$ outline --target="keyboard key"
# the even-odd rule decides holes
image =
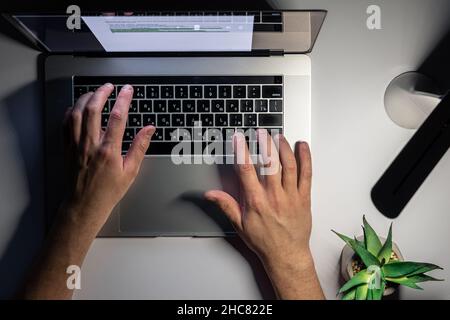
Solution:
[[[138,111],[138,101],[136,100],[132,100],[130,105],[129,110],[128,112],[131,113],[137,113]]]
[[[109,103],[109,107],[110,113],[112,111],[116,102],[116,100],[110,100]]]
[[[269,108],[270,112],[283,112],[282,100],[270,100],[269,103]]]
[[[239,110],[239,106],[238,108],[239,101],[237,100],[226,100],[226,112],[238,112]]]
[[[282,13],[280,12],[262,12],[262,22],[275,23],[281,23],[282,21]]]
[[[228,126],[228,114],[216,114],[215,117],[215,126],[220,127]]]
[[[251,98],[260,98],[261,93],[261,89],[260,86],[248,86],[248,97]]]
[[[190,98],[202,98],[202,86],[190,86]]]
[[[229,125],[232,126],[241,126],[243,125],[242,121],[243,115],[241,114],[230,114],[230,118]]]
[[[149,125],[156,126],[156,115],[154,114],[143,114],[143,126],[147,126]]]
[[[224,100],[212,100],[212,112],[224,112],[225,110],[224,104]]]
[[[267,112],[268,110],[268,104],[267,100],[255,100],[255,112]]]
[[[99,85],[92,85],[94,86],[89,86],[88,88],[88,92],[94,92],[101,86]]]
[[[177,127],[184,127],[185,125],[185,115],[183,114],[173,114],[171,115],[172,119],[172,126]]]
[[[243,112],[253,112],[253,100],[241,100],[240,103],[240,111]]]
[[[201,113],[202,112],[210,112],[210,100],[198,100],[197,103],[197,112]]]
[[[73,90],[73,95],[75,100],[82,96],[84,94],[88,92],[88,88],[85,86],[75,86]]]
[[[178,141],[178,137],[177,132],[176,133],[177,128],[165,128],[164,131],[164,140],[169,141]]]
[[[142,115],[140,114],[129,114],[128,119],[128,126],[133,127],[141,127],[142,125]]]
[[[162,113],[167,112],[167,104],[166,100],[156,100],[152,103],[154,104],[154,112],[157,113]]]
[[[131,142],[122,142],[122,154],[126,154],[129,149],[131,145]]]
[[[174,87],[172,86],[161,86],[161,97],[164,98],[173,98],[174,96]]]
[[[123,140],[126,141],[133,141],[133,140],[135,136],[135,129],[133,128],[126,128],[124,133],[124,137]]]
[[[145,97],[145,87],[143,86],[133,86],[134,92],[134,98],[140,99],[144,99]]]
[[[221,98],[231,98],[232,89],[231,86],[219,86],[218,89],[218,97]]]
[[[158,99],[159,97],[159,87],[157,86],[146,86],[146,98],[149,99]]]
[[[204,89],[204,97],[210,99],[217,98],[217,86],[205,86]]]
[[[144,113],[148,113],[152,112],[152,101],[150,100],[140,100],[139,103],[139,112]]]
[[[207,128],[201,127],[194,127],[196,128],[192,128],[192,140],[197,141],[203,141],[207,131]]]
[[[282,114],[259,114],[259,117],[258,122],[260,127],[265,126],[282,126],[283,117]]]
[[[114,99],[117,97],[117,93],[116,92],[117,88],[115,86],[114,89],[113,89],[111,94],[110,94],[109,98]]]
[[[153,141],[162,141],[164,138],[164,129],[162,128],[156,128],[155,132],[152,137],[152,143],[151,143],[153,146]]]
[[[107,114],[102,114],[101,119],[101,126],[102,128],[106,128],[108,123],[109,115]]]
[[[235,131],[235,129],[233,128],[225,128],[223,129],[222,130],[222,136],[225,142],[226,141],[232,141]],[[230,118],[231,120],[231,117]]]
[[[222,130],[217,128],[211,128],[207,130],[204,135],[204,139],[202,140],[211,141],[223,141]]]
[[[187,113],[191,113],[195,112],[195,100],[183,100],[183,112]]]
[[[201,114],[200,120],[201,120],[203,128],[204,127],[210,127],[214,126],[214,121],[213,114]]]
[[[195,122],[198,122],[200,119],[199,114],[186,114],[186,126],[192,127],[195,126]]]
[[[192,140],[192,129],[190,128],[181,128],[183,129],[178,128],[177,131],[179,139],[180,138],[182,138],[178,140]]]
[[[266,86],[262,86],[262,97],[265,98],[282,98],[282,86],[274,85],[264,85]]]
[[[246,98],[246,87],[244,86],[234,86],[233,89],[233,98]]]
[[[102,110],[102,113],[107,113],[111,112],[108,110],[110,110],[109,101],[106,101],[106,102]]]
[[[175,98],[180,99],[188,98],[188,86],[175,86]]]
[[[157,126],[160,127],[165,127],[170,126],[170,114],[158,114],[157,117]]]
[[[190,128],[165,128],[165,136],[164,140],[169,141],[173,141],[190,140],[192,139],[191,134],[192,136],[192,132]]]
[[[181,101],[179,100],[169,100],[168,103],[168,112],[172,113],[176,113],[181,112]]]
[[[171,155],[174,148],[179,145],[179,142],[162,142],[158,141],[156,142],[152,142],[150,147],[147,150],[146,155]],[[191,152],[194,150],[191,146]],[[187,143],[191,143],[192,145],[192,142],[184,142]]]
[[[244,126],[250,126],[252,127],[257,126],[257,119],[256,114],[244,114]]]

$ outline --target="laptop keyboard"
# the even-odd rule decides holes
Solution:
[[[102,128],[106,128],[109,118],[109,114],[113,107],[118,93],[124,84],[131,84],[134,89],[134,95],[129,110],[127,125],[123,139],[122,152],[126,153],[138,131],[144,126],[152,125],[157,128],[152,140],[151,146],[148,151],[148,155],[170,155],[174,146],[184,139],[204,144],[202,148],[192,148],[192,153],[196,154],[202,151],[212,141],[224,143],[224,150],[230,150],[226,144],[230,144],[232,136],[237,130],[244,133],[251,150],[257,150],[255,128],[265,128],[272,134],[283,131],[283,76],[167,76],[97,77],[75,76],[73,80],[73,98],[74,102],[83,94],[89,91],[94,91],[101,85],[107,82],[113,83],[115,88],[103,110],[101,120]]]

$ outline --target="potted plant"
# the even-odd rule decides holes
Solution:
[[[417,289],[422,289],[416,283],[430,281],[441,281],[443,280],[433,278],[425,273],[442,268],[434,264],[419,262],[405,261],[398,247],[392,240],[392,223],[386,239],[380,238],[364,217],[363,215],[363,236],[352,239],[333,230],[346,244],[341,254],[341,274],[346,282],[339,291],[343,300],[381,300],[382,297],[393,293],[398,286],[401,285]]]

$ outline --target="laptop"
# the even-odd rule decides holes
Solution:
[[[157,129],[136,181],[122,201],[116,207],[99,235],[103,237],[224,236],[235,232],[221,211],[203,198],[204,192],[211,189],[223,189],[239,199],[239,188],[232,164],[225,162],[210,162],[204,156],[213,140],[207,132],[213,130],[227,137],[238,131],[266,128],[271,132],[282,132],[291,143],[311,140],[311,63],[309,55],[326,15],[326,11],[282,10],[278,8],[243,10],[198,10],[194,10],[145,10],[81,12],[79,28],[68,29],[68,14],[11,14],[6,17],[44,53],[41,57],[45,94],[44,108],[46,171],[46,206],[48,212],[56,212],[65,190],[61,124],[65,109],[73,104],[79,96],[107,82],[113,83],[116,88],[104,108],[102,115],[102,126],[106,127],[109,115],[120,87],[127,83],[134,86],[134,95],[123,140],[122,153],[126,153],[137,131],[145,125],[154,125]],[[182,142],[193,147],[187,157],[174,160],[173,151]],[[216,160],[227,158],[228,154],[218,151],[210,156]],[[180,131],[191,136],[191,140],[181,140]],[[247,136],[249,145],[256,145],[255,140]],[[229,140],[223,137],[224,151]]]

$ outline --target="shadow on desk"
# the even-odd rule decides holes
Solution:
[[[237,236],[228,236],[224,238],[228,243],[244,257],[251,268],[257,285],[263,299],[275,299],[276,297],[273,288],[262,264],[256,254],[251,250],[247,246],[241,238]],[[198,207],[210,218],[217,223],[218,226],[223,226],[222,220],[221,222],[219,218],[224,214],[218,207],[204,198],[202,193],[194,193],[184,196],[182,200],[192,203]],[[228,230],[222,230],[225,232]]]
[[[1,141],[0,147],[9,146],[15,147],[17,155],[15,159],[13,155],[6,158],[5,163],[1,163],[2,170],[18,170],[25,171],[14,174],[10,172],[7,176],[24,176],[24,191],[27,195],[16,194],[10,198],[0,200],[4,202],[27,202],[25,207],[21,204],[12,207],[24,208],[23,212],[3,211],[0,220],[3,228],[14,228],[14,224],[5,227],[5,222],[14,220],[16,224],[15,229],[6,245],[0,260],[0,299],[10,298],[14,295],[21,284],[36,254],[40,248],[44,237],[45,222],[43,198],[44,197],[43,178],[44,165],[43,160],[43,143],[41,102],[38,82],[33,82],[21,88],[0,101],[1,107],[0,114],[3,125],[2,132],[7,133],[6,140],[10,136],[16,138],[11,141]],[[6,181],[2,179],[0,183],[0,189],[6,190],[11,187],[14,191],[19,181]],[[16,163],[9,163],[9,161],[22,162],[20,166]],[[2,148],[2,153],[8,152],[7,148]],[[6,196],[2,193],[1,198]],[[5,132],[8,128],[10,132]]]

